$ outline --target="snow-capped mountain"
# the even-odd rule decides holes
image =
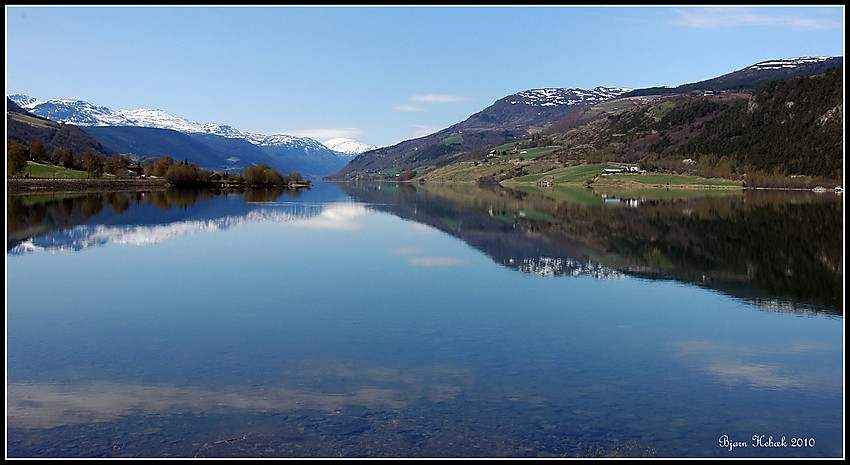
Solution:
[[[747,68],[753,70],[771,70],[787,68],[796,68],[802,65],[826,62],[835,57],[818,56],[820,57],[801,57],[766,61],[758,63]]]
[[[338,153],[353,157],[370,150],[376,149],[376,146],[364,143],[356,140],[344,138],[335,138],[322,142],[325,146]]]
[[[508,97],[508,103],[513,105],[518,104],[522,104],[534,106],[559,106],[568,105],[572,106],[595,102],[601,102],[618,96],[632,89],[616,87],[597,87],[590,90],[586,90],[575,88],[556,88],[536,89],[523,91]]]
[[[231,138],[241,138],[257,145],[279,145],[299,142],[303,145],[314,145],[312,139],[285,135],[266,135],[241,131],[226,124],[210,123],[200,123],[183,118],[158,109],[140,109],[128,110],[124,109],[112,110],[104,106],[92,104],[83,100],[61,99],[51,99],[43,101],[23,94],[11,94],[8,98],[32,113],[55,121],[82,126],[130,126],[169,129],[188,134],[211,134]]]
[[[337,179],[351,179],[366,173],[378,173],[384,170],[406,171],[425,166],[434,166],[446,162],[461,153],[473,151],[528,137],[531,129],[536,129],[553,123],[578,108],[615,98],[631,90],[623,87],[597,87],[589,90],[574,88],[549,88],[525,90],[502,98],[463,121],[428,135],[404,141],[388,147],[383,147],[358,155],[332,178]],[[445,142],[452,139],[452,143]]]
[[[132,126],[175,130],[187,134],[209,134],[232,138],[244,139],[255,145],[264,146],[281,146],[286,145],[306,149],[323,147],[349,155],[361,153],[375,147],[355,140],[345,139],[334,139],[329,142],[335,146],[331,147],[310,138],[279,134],[270,135],[241,131],[227,124],[211,123],[199,123],[174,115],[162,110],[145,108],[129,110],[124,109],[112,110],[104,106],[92,104],[86,101],[70,99],[56,99],[42,100],[23,94],[13,94],[8,96],[11,100],[32,113],[55,121],[82,126]]]
[[[153,156],[178,151],[173,144],[169,146],[150,144],[150,133],[134,134],[135,140],[129,142],[127,128],[149,128],[175,131],[214,146],[209,152],[219,152],[224,161],[208,167],[214,169],[240,169],[260,161],[255,154],[249,156],[243,147],[242,156],[233,153],[233,145],[217,138],[246,142],[263,150],[271,158],[268,162],[273,166],[291,172],[321,176],[337,171],[362,147],[364,151],[371,146],[351,140],[339,150],[330,148],[311,138],[280,134],[269,135],[242,131],[226,124],[214,123],[200,123],[156,109],[112,110],[106,107],[75,99],[56,99],[42,100],[23,94],[12,94],[7,97],[30,113],[56,121],[86,128],[97,137],[103,138],[105,145],[116,144],[115,150],[120,153],[128,151],[143,156]],[[114,131],[122,131],[120,137],[111,137]],[[138,153],[143,144],[149,153]],[[137,138],[149,138],[142,142]],[[112,132],[104,133],[110,127]],[[205,160],[208,165],[212,160]]]

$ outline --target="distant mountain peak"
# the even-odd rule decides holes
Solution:
[[[376,149],[377,147],[373,145],[364,143],[356,140],[345,138],[335,138],[323,142],[324,145],[335,152],[347,155],[352,157],[368,151]]]
[[[81,100],[69,99],[56,99],[42,100],[23,94],[10,94],[8,98],[23,109],[37,116],[83,128],[84,132],[93,133],[113,146],[118,153],[131,153],[141,157],[158,157],[165,153],[181,153],[189,151],[204,168],[235,170],[253,164],[266,163],[286,173],[297,172],[307,176],[323,176],[337,171],[352,159],[351,155],[330,149],[316,140],[310,138],[279,134],[268,135],[242,131],[227,124],[215,123],[200,123],[157,109],[146,108],[113,110]]]
[[[241,131],[227,124],[215,123],[200,123],[157,109],[142,108],[130,110],[123,109],[113,110],[81,100],[69,99],[56,99],[42,100],[23,94],[10,94],[9,98],[23,108],[37,115],[56,121],[82,126],[131,126],[164,129],[168,129],[187,134],[207,134],[247,140],[255,145],[268,146],[294,145],[304,148],[325,148],[322,144],[310,138],[285,135],[281,134],[267,135]]]
[[[37,102],[35,98],[27,95],[17,93],[19,94],[11,94],[6,96],[11,100],[23,108],[23,107],[32,103]]]

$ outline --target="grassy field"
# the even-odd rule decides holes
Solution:
[[[458,145],[463,143],[463,141],[462,134],[456,133],[458,134],[453,134],[443,139],[442,144],[445,145]]]
[[[45,165],[32,162],[28,162],[24,172],[25,174],[29,174],[29,177],[35,179],[84,179],[89,178],[89,173],[85,171],[76,170],[50,165]],[[114,175],[104,174],[103,177],[105,179],[114,178]]]
[[[605,179],[599,182],[600,185],[617,184],[640,184],[650,186],[682,186],[693,187],[697,186],[726,187],[742,187],[742,182],[716,178],[703,178],[694,176],[662,174],[617,174],[619,175],[609,176]]]
[[[46,127],[55,128],[59,127],[58,123],[50,121],[46,121],[42,119],[29,116],[22,114],[13,114],[11,117],[16,120],[24,122],[28,124],[33,125],[39,127]]]
[[[544,147],[539,147],[524,149],[519,149],[517,154],[511,154],[506,158],[517,158],[521,157],[527,159],[533,159],[553,152],[561,148],[561,146],[548,146]]]
[[[494,146],[494,150],[499,151],[508,151],[513,149],[519,142],[520,141],[513,141],[515,142],[511,142],[495,147]]]
[[[506,159],[522,157],[526,159],[533,159],[543,155],[547,155],[563,147],[560,146],[548,146],[544,147],[537,147],[522,149],[517,149],[518,153],[509,153],[508,155],[500,158]],[[492,148],[497,152],[513,150],[518,143],[523,141],[516,141],[508,143]]]
[[[588,165],[583,165],[560,168],[548,172],[514,178],[507,182],[532,183],[543,180],[552,182],[556,184],[583,184],[600,174],[603,169],[616,167],[614,165],[604,164],[592,164]]]
[[[618,188],[631,187],[682,187],[687,188],[702,187],[725,188],[742,188],[742,182],[716,178],[704,178],[693,176],[665,174],[633,174],[627,173],[605,176],[599,176],[604,168],[617,168],[617,166],[609,164],[589,164],[555,169],[547,172],[515,178],[506,182],[511,183],[535,183],[541,181],[547,181],[557,185],[582,185],[594,180],[593,188],[606,187],[614,187]]]

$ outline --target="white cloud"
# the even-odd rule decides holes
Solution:
[[[366,130],[359,128],[312,128],[308,129],[283,131],[282,133],[300,137],[306,137],[323,140],[337,138],[355,138],[367,133]]]
[[[413,95],[410,99],[414,101],[420,102],[431,103],[450,103],[473,100],[469,97],[460,95],[444,94],[425,94],[423,95]]]
[[[801,17],[801,16],[771,14],[763,10],[749,8],[727,7],[720,7],[716,8],[678,9],[674,10],[680,16],[671,23],[688,27],[708,29],[712,28],[750,26],[783,26],[798,29],[825,29],[842,27],[841,23],[833,19]]]
[[[412,223],[411,226],[413,230],[421,234],[443,234],[440,230],[431,226],[421,223]]]
[[[418,112],[427,110],[423,107],[414,105],[396,105],[392,107],[395,110],[409,112]]]
[[[442,128],[438,126],[422,125],[414,125],[415,128],[417,128],[413,133],[413,137],[415,138],[424,136],[429,135]]]
[[[303,220],[290,223],[297,226],[315,229],[336,230],[354,230],[361,229],[365,226],[357,220],[368,212],[367,208],[361,204],[351,203],[353,204],[337,204],[331,205],[325,208],[320,215]]]
[[[392,253],[398,255],[407,255],[418,254],[422,252],[422,250],[417,248],[399,248],[394,250],[393,249]]]
[[[789,354],[828,352],[836,349],[826,345],[799,345],[788,347],[775,347],[756,345],[730,345],[704,340],[687,340],[675,343],[679,357],[689,358],[695,362],[693,366],[697,368],[701,367],[708,373],[730,384],[744,383],[757,388],[796,388],[817,389],[824,392],[830,389],[840,389],[828,369],[813,366],[805,373],[801,374],[790,372],[781,364],[771,360]]]

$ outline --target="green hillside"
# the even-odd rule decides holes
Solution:
[[[806,187],[838,185],[841,181],[843,158],[843,67],[836,67],[817,75],[773,81],[752,92],[691,92],[687,94],[620,99],[576,112],[567,123],[553,125],[552,129],[527,139],[502,144],[461,157],[457,161],[423,173],[418,179],[426,181],[460,181],[573,184],[614,185],[650,185],[704,187]],[[636,166],[645,173],[600,177],[603,168]]]

